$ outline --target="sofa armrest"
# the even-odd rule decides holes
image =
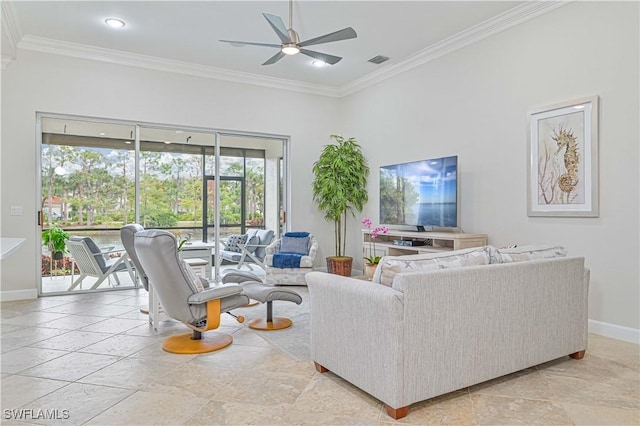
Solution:
[[[311,358],[331,371],[350,382],[355,383],[377,398],[392,404],[399,400],[398,390],[402,388],[403,352],[404,345],[403,338],[404,298],[401,292],[388,287],[361,280],[320,272],[310,272],[305,276],[310,293],[311,334]]]

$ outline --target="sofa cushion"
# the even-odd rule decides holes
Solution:
[[[232,234],[228,238],[225,244],[224,249],[225,251],[240,252],[242,251],[238,244],[244,245],[247,240],[247,234],[240,235]]]
[[[459,268],[467,266],[478,265],[489,265],[493,247],[486,246],[441,253],[428,253],[415,255],[399,256],[387,256],[382,258],[377,268],[372,281],[390,287],[396,274],[404,272],[412,272],[430,270]]]
[[[495,263],[506,263],[526,261],[536,259],[552,258],[561,257],[566,257],[567,251],[562,246],[554,245],[528,245],[530,246],[515,247],[513,248],[497,249],[499,256],[499,262]]]
[[[308,236],[302,237],[292,237],[285,234],[281,240],[280,253],[289,253],[302,255],[306,255],[308,252],[309,238]]]

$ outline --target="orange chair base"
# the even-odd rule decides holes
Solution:
[[[289,327],[293,324],[291,320],[287,318],[277,317],[273,317],[272,321],[268,321],[265,319],[258,319],[252,320],[249,324],[249,328],[260,330],[277,330],[284,329]]]
[[[182,334],[170,337],[164,341],[162,347],[164,351],[177,354],[198,354],[207,353],[219,350],[228,346],[232,343],[233,339],[229,334],[211,333],[202,333],[202,339],[196,340],[192,340],[193,333]]]
[[[144,305],[145,306],[140,306],[140,309],[139,309],[141,313],[146,314],[147,314],[148,316],[149,312],[148,306]]]

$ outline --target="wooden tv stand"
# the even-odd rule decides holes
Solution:
[[[440,232],[422,232],[390,230],[385,234],[379,234],[376,239],[371,239],[370,235],[371,231],[367,229],[362,230],[363,257],[370,256],[369,250],[370,246],[369,242],[375,242],[375,251],[374,256],[396,256],[426,253],[443,252],[487,245],[487,234],[476,234]],[[424,245],[409,246],[399,245],[394,245],[394,240],[407,241],[416,241],[423,242]]]

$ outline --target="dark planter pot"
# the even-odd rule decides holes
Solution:
[[[353,257],[342,257],[332,256],[332,257],[326,257],[327,269],[329,273],[343,276],[350,277],[351,275]]]
[[[64,256],[64,253],[61,251],[55,251],[57,252],[53,252],[52,257],[53,260],[62,260]]]

